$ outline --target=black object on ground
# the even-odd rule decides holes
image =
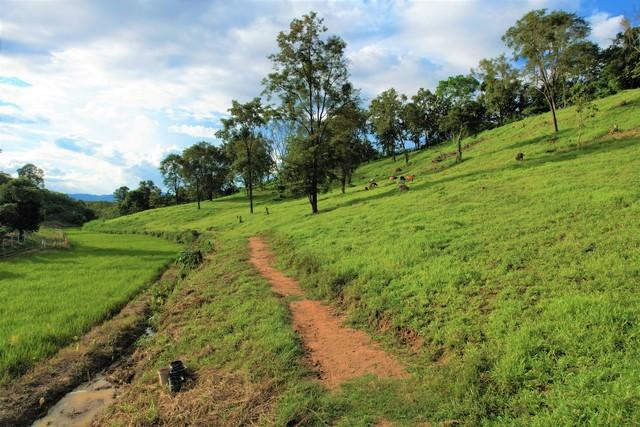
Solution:
[[[178,392],[181,388],[186,379],[186,375],[187,371],[182,361],[178,360],[170,363],[169,376],[169,386],[171,392]]]

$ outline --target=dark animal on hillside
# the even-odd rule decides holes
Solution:
[[[408,175],[404,178],[409,182],[413,182],[415,178],[415,175]]]
[[[397,179],[397,176],[389,176],[388,180],[389,179],[391,181],[393,181]]]
[[[401,192],[404,192],[409,191],[409,187],[405,184],[403,183],[399,183],[398,188]]]
[[[398,167],[399,168],[396,168],[394,172],[397,173],[402,172],[402,169]]]
[[[368,190],[376,188],[378,185],[376,181],[372,179],[372,180],[368,181],[370,182],[365,186],[365,190]]]
[[[524,160],[524,154],[521,152],[519,152],[516,156],[515,160],[520,161]]]
[[[404,176],[400,176],[399,181],[402,183],[404,183],[406,180]]]

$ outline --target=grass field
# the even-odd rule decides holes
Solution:
[[[549,114],[534,117],[485,132],[463,142],[474,145],[465,151],[462,164],[453,164],[453,158],[435,161],[439,154],[454,151],[452,146],[442,146],[412,155],[410,166],[388,159],[362,166],[354,175],[354,186],[344,195],[335,190],[321,196],[319,216],[312,216],[306,199],[274,202],[268,192],[259,195],[255,215],[249,216],[246,199],[240,194],[204,204],[200,211],[192,203],[89,224],[88,229],[133,232],[212,228],[224,241],[242,242],[249,234],[267,233],[286,267],[312,296],[329,300],[346,312],[354,325],[370,330],[409,366],[413,378],[405,385],[374,387],[369,395],[356,386],[346,386],[341,404],[330,399],[323,418],[347,425],[369,425],[370,421],[361,405],[352,405],[356,397],[372,408],[388,408],[385,418],[410,425],[423,420],[437,421],[457,420],[465,424],[530,425],[624,425],[640,423],[640,176],[640,90],[624,92],[597,102],[598,114],[588,122],[580,144],[576,143],[575,110],[559,111],[560,133],[552,140]],[[401,193],[385,179],[398,167],[418,177],[408,193]],[[364,182],[374,177],[383,185],[374,191],[363,191]],[[260,369],[271,361],[254,360],[255,366],[235,367],[241,370]],[[282,326],[275,322],[260,334],[277,334]],[[400,397],[394,398],[388,392],[399,386]],[[524,162],[514,161],[516,153],[524,152]],[[242,215],[245,221],[240,225],[235,216]],[[225,365],[212,359],[213,366]]]
[[[155,276],[162,267],[178,253],[180,246],[161,239],[145,236],[129,236],[106,234],[77,230],[66,231],[73,248],[66,250],[48,250],[0,261],[0,385],[23,372],[35,362],[49,356],[62,346],[71,342],[94,325],[115,312]]]

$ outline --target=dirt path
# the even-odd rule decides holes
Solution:
[[[407,377],[408,373],[400,364],[378,346],[366,333],[343,326],[343,318],[337,316],[329,306],[321,302],[307,299],[290,302],[294,328],[301,336],[308,351],[311,362],[318,369],[321,381],[329,388],[335,388],[346,380],[368,374],[373,374],[379,377]],[[249,241],[251,253],[251,262],[265,278],[269,280],[275,292],[284,296],[305,296],[296,280],[288,277],[272,266],[275,257],[266,242],[261,237],[252,237]]]

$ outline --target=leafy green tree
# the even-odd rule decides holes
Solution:
[[[456,162],[462,162],[462,139],[467,136],[476,133],[481,129],[484,122],[484,108],[477,100],[464,100],[464,99],[454,104],[441,123],[442,128],[449,133],[456,144],[457,148]]]
[[[230,161],[223,149],[203,141],[187,148],[182,152],[183,166],[182,173],[185,181],[196,198],[198,207],[200,210],[200,202],[205,194],[209,200],[212,200],[214,195],[222,192],[229,175]]]
[[[25,179],[32,183],[39,188],[44,188],[44,171],[31,163],[27,163],[22,167],[17,170],[18,177]]]
[[[524,73],[532,82],[534,87],[542,93],[552,114],[554,130],[558,132],[558,126],[556,114],[558,91],[561,86],[573,69],[573,62],[576,45],[585,43],[590,30],[588,23],[582,18],[573,13],[561,11],[554,11],[547,13],[546,8],[529,12],[508,29],[502,39],[509,48],[513,49],[515,60],[524,60]]]
[[[406,100],[406,96],[398,93],[395,89],[391,88],[381,93],[372,100],[369,107],[369,116],[371,125],[379,145],[382,147],[384,154],[392,156],[394,161],[396,160],[396,152],[401,144],[404,148],[404,137],[405,125],[403,121],[404,107]],[[405,147],[405,160],[408,164],[408,154]]]
[[[299,136],[292,140],[285,164],[289,169],[286,174],[290,179],[297,182],[296,187],[303,188],[307,195],[313,214],[318,214],[318,195],[319,187],[327,184],[331,177],[332,167],[327,121],[344,107],[354,97],[354,91],[350,83],[345,54],[346,43],[337,36],[322,37],[327,29],[314,11],[298,19],[294,19],[291,23],[288,32],[280,32],[277,38],[279,52],[269,56],[273,65],[273,70],[263,82],[265,86],[265,92],[271,96],[275,95],[280,98],[282,117],[297,124],[300,130]]]
[[[517,118],[521,113],[524,106],[524,100],[523,85],[519,78],[519,71],[509,63],[504,55],[501,55],[493,59],[482,59],[479,64],[478,69],[473,71],[474,76],[481,82],[480,89],[482,93],[482,100],[485,104],[488,113],[495,117],[495,121],[500,125],[510,120]]]
[[[162,160],[160,164],[160,171],[163,177],[163,181],[165,185],[173,190],[175,197],[175,201],[176,205],[180,203],[180,190],[183,183],[183,160],[181,156],[172,152]]]
[[[255,98],[244,105],[234,100],[229,110],[230,118],[222,119],[223,129],[217,132],[216,136],[226,141],[229,155],[233,162],[233,170],[240,175],[248,194],[250,207],[250,213],[253,213],[253,189],[255,184],[259,183],[270,174],[273,168],[273,163],[268,142],[261,136],[260,129],[267,124],[266,113],[259,98]]]
[[[37,231],[42,220],[42,192],[40,188],[30,180],[23,178],[19,178],[0,185],[0,226],[12,230],[17,230],[21,239],[26,231]]]
[[[476,78],[471,75],[455,75],[439,82],[436,89],[436,95],[442,98],[451,104],[456,104],[475,99],[480,88],[480,84]]]
[[[619,33],[616,37],[613,42],[603,53],[604,68],[603,73],[609,87],[615,91],[640,87],[640,26],[633,27],[629,21],[625,19],[624,24],[624,31]]]
[[[113,194],[116,204],[121,205],[124,201],[125,200],[127,195],[130,190],[128,186],[122,186],[115,190]]]
[[[330,141],[341,185],[341,192],[345,193],[346,185],[351,183],[351,177],[353,172],[362,161],[366,160],[371,153],[370,146],[366,136],[367,117],[366,112],[359,108],[356,102],[346,105],[341,112],[330,119],[329,123]]]

